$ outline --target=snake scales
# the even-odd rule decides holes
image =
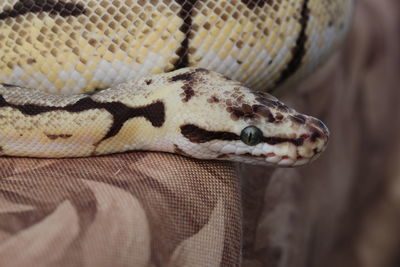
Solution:
[[[0,155],[42,157],[74,157],[96,155],[135,150],[151,150],[177,153],[197,158],[231,160],[259,164],[275,164],[285,166],[295,166],[304,164],[315,158],[326,148],[329,132],[320,120],[296,112],[268,94],[253,90],[268,92],[280,86],[286,85],[313,71],[328,57],[343,38],[349,26],[353,4],[350,0],[123,0],[0,0],[0,110]]]

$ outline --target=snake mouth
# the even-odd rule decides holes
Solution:
[[[249,154],[243,154],[239,156],[243,158],[242,161],[259,165],[273,165],[281,167],[296,167],[300,166],[305,165],[315,160],[319,157],[321,153],[318,153],[313,156],[309,158],[306,158],[301,156],[297,156],[297,158],[292,158],[287,155],[278,155],[272,152],[271,152],[264,156],[256,156]]]
[[[298,135],[295,140],[301,140],[301,142],[294,142],[290,140],[276,144],[262,143],[255,146],[247,146],[239,141],[233,142],[226,142],[223,144],[209,146],[209,148],[218,153],[218,159],[225,159],[259,165],[264,165],[284,167],[295,167],[307,164],[317,159],[326,148],[328,143],[329,136],[329,132],[325,126],[317,130],[315,129],[306,133],[304,132]]]
[[[279,166],[289,167],[294,166],[300,166],[308,163],[311,160],[308,158],[304,158],[300,156],[296,159],[293,159],[286,155],[281,155],[281,156],[274,154],[276,153],[270,152],[272,153],[269,153],[265,156],[261,156],[255,157],[266,162]],[[244,155],[245,157],[254,158],[254,156],[248,155]]]
[[[231,159],[236,161],[240,161],[246,163],[258,165],[264,165],[284,167],[296,167],[308,164],[308,163],[312,162],[319,157],[323,150],[319,151],[315,150],[313,155],[309,157],[304,157],[300,155],[293,156],[293,155],[289,156],[288,154],[283,154],[279,155],[273,152],[270,152],[264,155],[255,155],[250,153],[238,154],[230,154],[232,155],[225,154],[221,154],[216,158],[221,159]]]

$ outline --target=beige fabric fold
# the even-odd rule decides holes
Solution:
[[[35,159],[1,158],[0,163],[0,266],[201,266],[237,266],[240,261],[240,239],[241,235],[240,204],[237,179],[232,165],[228,163],[193,160],[170,154],[142,152],[91,158],[51,160]]]

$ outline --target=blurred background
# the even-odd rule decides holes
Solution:
[[[317,116],[327,123],[331,131],[330,145],[321,158],[307,168],[271,170],[267,180],[264,170],[244,166],[240,167],[242,177],[256,174],[254,179],[243,179],[244,245],[244,266],[301,266],[381,267],[400,267],[400,0],[358,0],[352,28],[348,38],[340,50],[320,71],[298,86],[295,94],[282,92],[281,99],[301,112]]]

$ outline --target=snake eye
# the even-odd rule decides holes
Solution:
[[[258,144],[262,141],[263,135],[262,131],[258,128],[254,126],[248,126],[241,131],[241,136],[240,134],[241,141],[250,146],[254,146]]]

